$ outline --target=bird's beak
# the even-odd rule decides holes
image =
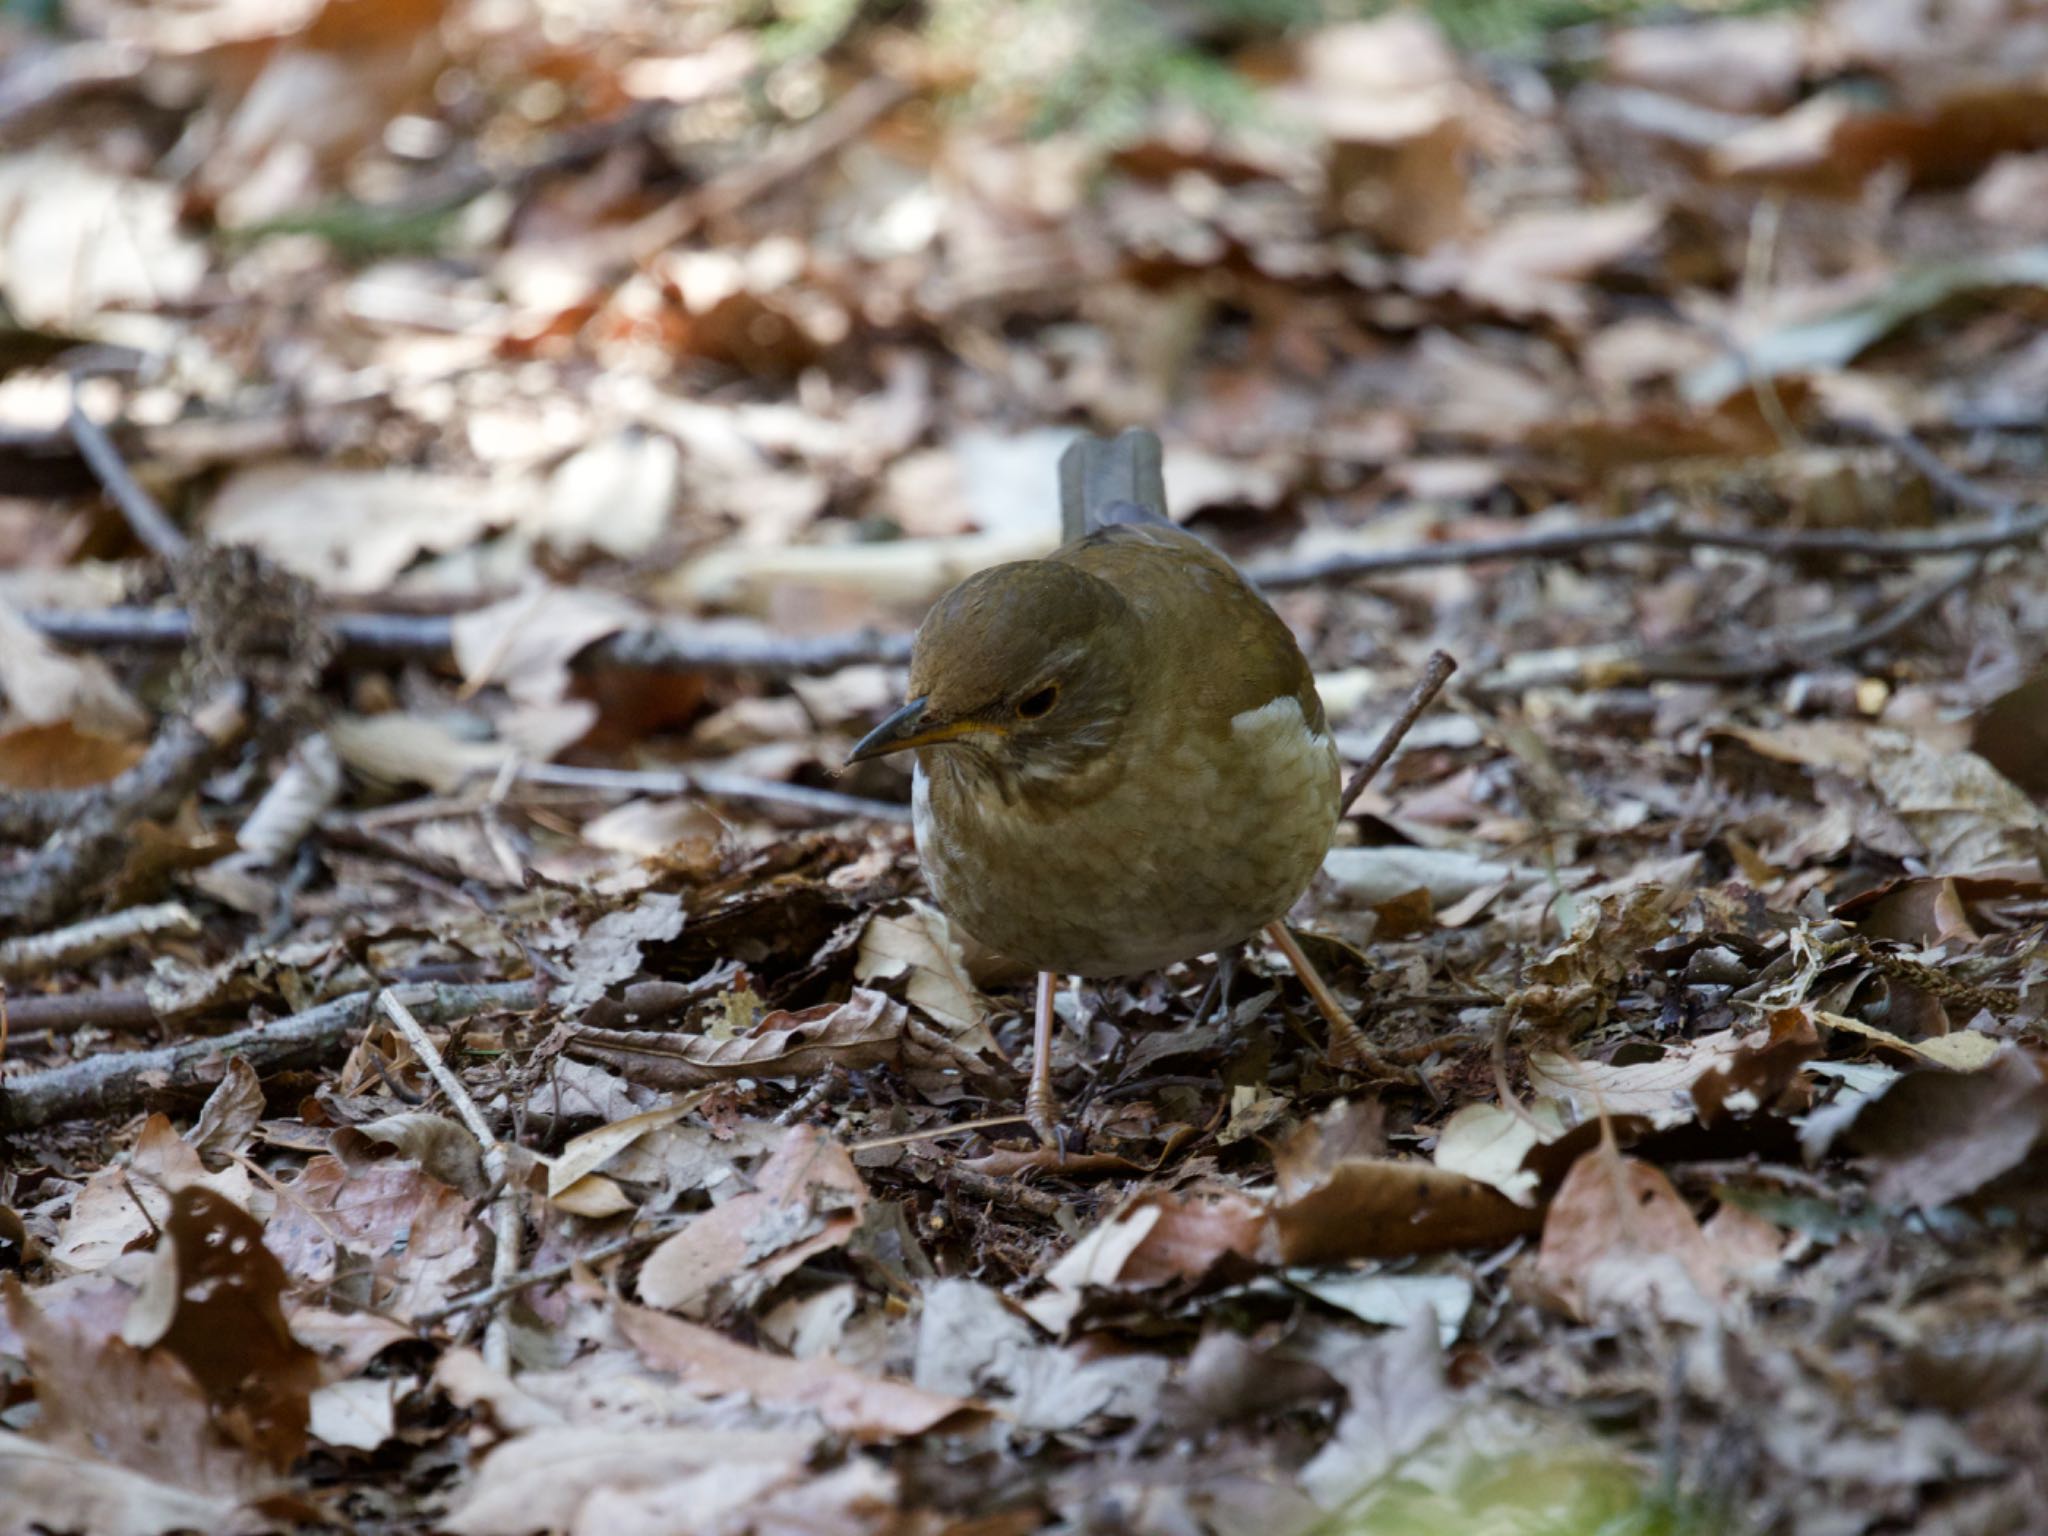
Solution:
[[[846,759],[848,765],[908,749],[937,743],[975,732],[992,729],[983,722],[968,720],[927,724],[923,719],[926,706],[925,698],[914,698],[887,717],[855,745]]]

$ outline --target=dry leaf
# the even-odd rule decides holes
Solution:
[[[973,1402],[859,1372],[825,1358],[797,1361],[733,1343],[718,1333],[667,1314],[622,1304],[617,1312],[620,1329],[650,1365],[679,1374],[686,1385],[701,1393],[743,1393],[760,1402],[814,1409],[827,1428],[862,1442],[918,1435],[950,1421],[965,1422],[980,1411]]]
[[[565,1054],[611,1065],[641,1083],[664,1090],[698,1087],[743,1076],[809,1078],[833,1065],[857,1071],[897,1059],[903,1047],[907,1017],[904,1005],[875,990],[856,989],[847,1003],[765,1015],[750,1032],[722,1042],[661,1031],[571,1030],[565,1038]]]
[[[846,1243],[858,1225],[868,1194],[845,1149],[812,1127],[792,1127],[772,1158],[757,1171],[754,1188],[699,1216],[652,1251],[641,1270],[637,1291],[647,1306],[701,1314],[714,1290],[742,1303],[759,1294],[813,1256]]]

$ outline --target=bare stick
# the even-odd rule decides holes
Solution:
[[[167,722],[137,766],[108,783],[69,822],[54,832],[26,868],[0,882],[0,923],[29,928],[44,927],[84,902],[96,885],[118,865],[128,850],[129,830],[137,820],[171,814],[198,785],[222,749],[239,736],[244,726],[241,688],[235,684],[186,715]]]
[[[1623,645],[1601,645],[1558,652],[1525,654],[1469,684],[1473,691],[1486,695],[1512,694],[1538,687],[1588,688],[1630,686],[1655,681],[1731,682],[1756,680],[1852,654],[1896,636],[1935,610],[1944,600],[1973,583],[1987,569],[1988,559],[1980,555],[1940,578],[1905,593],[1870,617],[1844,623],[1792,627],[1763,637],[1758,644],[1733,653],[1635,652]]]
[[[190,541],[135,479],[104,430],[89,417],[74,399],[67,418],[67,429],[89,467],[116,504],[138,539],[162,560],[175,563],[189,551]]]
[[[868,629],[792,637],[746,621],[657,620],[595,642],[578,656],[579,664],[652,671],[705,671],[768,676],[829,673],[858,663],[900,664],[909,658],[910,636]],[[184,645],[193,637],[190,615],[180,609],[117,607],[98,610],[36,610],[24,614],[43,634],[60,643],[97,647],[128,646],[168,649]],[[326,614],[321,620],[347,653],[355,657],[438,660],[452,656],[451,616],[344,612]]]
[[[1271,562],[1250,568],[1245,574],[1262,588],[1277,590],[1348,578],[1446,566],[1511,561],[1568,559],[1591,550],[1634,545],[1671,549],[1720,548],[1784,558],[1807,557],[1857,558],[1895,564],[1996,550],[2032,542],[2048,532],[2048,505],[2017,511],[2004,502],[2005,511],[1986,520],[1933,530],[1917,529],[1883,533],[1858,529],[1724,529],[1679,525],[1663,512],[1648,512],[1608,524],[1556,529],[1497,539],[1456,541],[1390,549],[1337,550],[1310,560]],[[1960,483],[1950,470],[1940,488]],[[1990,493],[1979,492],[1972,504],[1982,506]]]
[[[414,1316],[413,1324],[423,1329],[461,1312],[492,1306],[532,1286],[570,1278],[579,1266],[588,1266],[656,1244],[688,1224],[688,1220],[670,1223],[644,1232],[628,1234],[571,1259],[518,1272]]]
[[[505,1148],[459,1078],[447,1065],[428,1033],[393,989],[385,989],[379,996],[380,1009],[412,1047],[481,1148],[485,1175],[497,1193],[492,1202],[491,1223],[495,1239],[492,1273],[493,1287],[503,1285],[519,1271],[524,1216],[521,1181],[509,1175]],[[501,1373],[510,1371],[510,1335],[506,1322],[494,1310],[486,1326],[483,1353],[487,1364]]]
[[[717,798],[785,805],[834,816],[856,815],[897,822],[910,820],[909,808],[898,803],[874,800],[823,789],[756,778],[719,769],[623,770],[529,763],[518,770],[522,782],[611,793],[683,795],[696,794]]]
[[[1444,651],[1434,651],[1426,662],[1424,670],[1396,718],[1392,721],[1374,749],[1355,771],[1343,790],[1339,813],[1340,819],[1347,814],[1360,795],[1395,752],[1402,740],[1458,667],[1456,661]]]
[[[99,1054],[67,1066],[0,1081],[0,1131],[17,1132],[69,1120],[128,1113],[154,1097],[200,1096],[218,1083],[230,1055],[241,1055],[259,1074],[320,1065],[345,1052],[350,1036],[368,1021],[377,993],[364,991],[338,998],[300,1014],[227,1034],[139,1052]],[[419,1017],[438,1022],[492,1010],[529,1011],[537,1006],[537,991],[530,981],[470,986],[428,986],[399,988],[399,996]]]
[[[95,1027],[121,1033],[153,1029],[161,1022],[144,992],[132,989],[103,989],[48,996],[34,995],[7,999],[8,1020],[18,1037],[38,1033],[58,1035]]]
[[[195,938],[201,931],[197,917],[181,903],[169,902],[143,906],[54,930],[0,942],[0,979],[19,980],[90,961],[140,940],[152,938]]]

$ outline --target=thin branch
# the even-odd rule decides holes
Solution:
[[[1347,814],[1360,795],[1391,757],[1402,740],[1456,670],[1457,662],[1445,652],[1439,650],[1432,653],[1410,695],[1373,750],[1355,771],[1343,789],[1339,813],[1340,819]]]
[[[86,414],[74,398],[67,419],[67,429],[89,467],[116,504],[138,539],[163,561],[174,564],[187,554],[191,542],[135,479],[105,431]]]
[[[708,671],[766,675],[827,673],[864,663],[902,664],[909,658],[910,636],[866,629],[808,636],[790,636],[744,621],[659,620],[597,641],[579,655],[579,665],[655,671]],[[60,643],[96,647],[129,646],[165,649],[181,647],[193,637],[190,615],[179,609],[116,607],[98,610],[36,610],[25,615],[43,634]],[[330,613],[321,620],[346,652],[358,658],[442,660],[452,655],[452,619],[448,615]]]
[[[742,801],[786,805],[833,816],[859,816],[904,823],[911,818],[908,806],[811,787],[773,781],[717,769],[625,770],[528,763],[519,769],[518,778],[525,783],[624,794],[697,795]]]
[[[0,1081],[0,1132],[20,1132],[64,1121],[124,1114],[157,1097],[197,1097],[217,1084],[228,1056],[239,1055],[259,1073],[315,1067],[344,1054],[352,1034],[368,1022],[378,993],[362,990],[299,1014],[227,1034],[139,1052],[99,1054],[63,1067]],[[427,986],[397,989],[400,997],[422,1020],[444,1022],[490,1010],[529,1011],[538,1006],[537,990],[531,981],[467,986]]]
[[[524,1218],[522,1184],[508,1169],[506,1150],[458,1076],[448,1067],[428,1033],[393,989],[385,989],[379,996],[379,1008],[404,1037],[477,1142],[482,1153],[484,1172],[496,1194],[491,1206],[491,1224],[495,1239],[491,1279],[494,1286],[504,1285],[519,1271]],[[486,1326],[483,1353],[487,1364],[500,1373],[509,1371],[511,1362],[510,1334],[506,1322],[494,1309]]]
[[[1548,530],[1496,539],[1454,541],[1403,548],[1336,550],[1308,560],[1269,562],[1251,567],[1246,574],[1261,588],[1277,590],[1360,576],[1397,573],[1416,569],[1506,561],[1567,559],[1592,550],[1635,545],[1668,549],[1728,549],[1783,558],[1850,557],[1894,564],[1993,551],[2030,542],[2048,532],[2048,506],[2020,509],[1991,497],[1989,505],[2003,505],[2005,511],[1988,519],[1933,530],[1917,529],[1882,533],[1859,529],[1727,529],[1677,524],[1667,508],[1648,511],[1610,523]],[[1939,487],[1953,496],[1952,485],[1967,485],[1949,471]],[[1984,507],[1992,493],[1978,492],[1970,504]],[[1940,463],[1923,449],[1918,450],[1928,461]]]
[[[1616,643],[1558,652],[1523,654],[1470,684],[1474,692],[1495,696],[1541,687],[1594,688],[1633,686],[1659,681],[1724,682],[1760,680],[1860,651],[1895,637],[1935,610],[1944,600],[1968,587],[1986,571],[1989,558],[1979,555],[1943,577],[1913,589],[1881,608],[1875,615],[1850,622],[1788,628],[1738,652],[1723,654],[1677,652],[1643,653]]]
[[[415,1314],[412,1320],[416,1327],[428,1328],[459,1313],[480,1308],[493,1308],[504,1300],[534,1286],[570,1278],[577,1270],[657,1244],[690,1223],[685,1220],[668,1223],[645,1232],[627,1234],[567,1260],[513,1273],[485,1287],[454,1298],[440,1306]]]
[[[0,924],[40,929],[83,903],[102,879],[119,866],[129,849],[130,828],[139,820],[170,815],[197,786],[224,747],[239,736],[245,725],[240,685],[231,685],[190,713],[167,722],[138,764],[108,783],[53,834],[25,868],[0,882]]]
[[[195,938],[202,932],[198,919],[183,903],[167,902],[137,907],[48,932],[24,936],[0,942],[0,979],[19,980],[82,964],[146,938]]]
[[[103,989],[45,996],[37,995],[6,999],[9,1022],[18,1036],[43,1033],[54,1035],[95,1028],[118,1032],[133,1032],[154,1029],[161,1021],[144,992],[134,989]]]

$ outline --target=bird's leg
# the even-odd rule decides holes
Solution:
[[[1057,1105],[1051,1075],[1055,991],[1058,979],[1053,972],[1041,971],[1037,978],[1032,1071],[1025,1102],[1027,1120],[1043,1146],[1053,1147],[1059,1144]]]
[[[1215,968],[1194,1012],[1194,1022],[1198,1025],[1206,1023],[1213,1017],[1227,1017],[1237,970],[1243,956],[1243,946],[1234,945],[1216,951]]]
[[[1387,1061],[1369,1045],[1344,1007],[1282,920],[1268,924],[1263,932],[1288,961],[1325,1020],[1329,1030],[1328,1057],[1333,1063],[1358,1066],[1371,1073],[1399,1080],[1412,1080],[1414,1073]]]

